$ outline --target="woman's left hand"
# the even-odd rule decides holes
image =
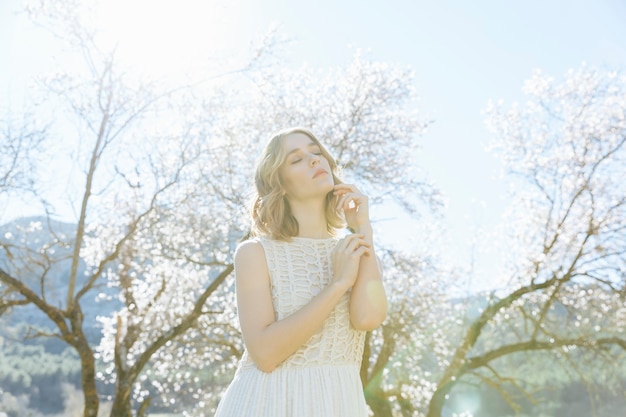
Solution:
[[[343,210],[348,227],[357,231],[362,227],[370,223],[369,216],[368,197],[359,191],[354,185],[348,184],[336,184],[334,187],[334,195],[338,197],[337,206],[337,210]]]

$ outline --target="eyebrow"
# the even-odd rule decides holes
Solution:
[[[291,150],[286,154],[286,157],[288,157],[293,154],[301,150],[303,148],[295,148]],[[309,148],[313,147],[317,147],[321,149],[320,145],[312,141],[307,144],[308,149]]]

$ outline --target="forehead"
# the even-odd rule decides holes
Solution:
[[[305,134],[300,132],[297,132],[286,135],[283,140],[283,148],[287,154],[288,154],[299,149],[305,148],[313,146],[318,146],[316,142],[312,138]]]

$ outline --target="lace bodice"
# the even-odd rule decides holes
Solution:
[[[264,372],[257,368],[246,351],[232,381],[219,404],[215,417],[367,417],[368,413],[359,372],[364,343],[365,332],[356,330],[350,325],[349,310],[349,294],[344,294],[318,333],[314,335],[297,351],[271,372]],[[338,239],[321,239],[293,238],[291,242],[278,241],[265,238],[258,238],[264,249],[268,267],[273,305],[277,321],[287,317],[302,308],[328,284],[332,278],[331,253]]]
[[[336,238],[320,239],[302,238],[294,237],[291,242],[278,241],[266,238],[258,238],[264,249],[270,276],[271,291],[276,319],[281,320],[302,308],[329,283],[332,277],[331,252],[337,242]],[[281,364],[280,368],[325,365],[360,364],[363,348],[365,332],[354,329],[350,324],[349,309],[349,293],[345,293],[329,317],[325,321],[321,330],[310,338],[307,343]],[[254,366],[246,356],[243,362],[244,366]]]

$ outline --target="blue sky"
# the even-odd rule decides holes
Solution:
[[[424,145],[420,160],[433,180],[447,196],[449,225],[455,241],[463,242],[471,237],[474,222],[489,227],[497,220],[504,206],[505,188],[495,177],[499,164],[482,149],[489,138],[481,114],[489,99],[502,99],[507,103],[522,100],[521,87],[536,67],[559,78],[569,69],[583,64],[620,70],[626,66],[626,3],[618,0],[470,1],[455,0],[433,1],[339,1],[291,2],[284,0],[180,1],[109,0],[111,14],[108,21],[121,36],[135,37],[132,55],[145,62],[152,60],[160,65],[179,63],[170,72],[192,64],[200,48],[230,51],[245,48],[253,38],[266,32],[270,25],[278,24],[280,33],[295,40],[284,55],[288,63],[323,67],[341,65],[350,61],[355,48],[366,50],[370,58],[411,66],[415,72],[421,112],[435,121],[424,137]],[[0,90],[5,103],[14,104],[24,98],[23,81],[50,63],[50,48],[44,37],[11,11],[19,8],[20,0],[1,0],[0,5],[0,53],[4,60],[0,67]]]
[[[313,65],[345,62],[348,56],[346,44],[369,49],[372,58],[410,65],[416,72],[417,89],[421,96],[421,110],[436,121],[424,137],[423,162],[433,178],[448,195],[453,227],[462,227],[466,222],[466,216],[476,212],[471,201],[482,200],[497,211],[501,206],[502,186],[493,176],[498,164],[483,151],[483,145],[488,139],[481,114],[489,99],[522,100],[521,87],[536,67],[559,78],[570,68],[579,66],[583,63],[620,69],[626,65],[626,2],[612,1],[437,1],[358,1],[336,2],[323,0],[316,2],[303,2],[298,8],[285,1],[271,1],[253,14],[267,20],[274,18],[282,23],[282,28],[301,42],[301,47],[294,48],[292,60],[307,61]]]

